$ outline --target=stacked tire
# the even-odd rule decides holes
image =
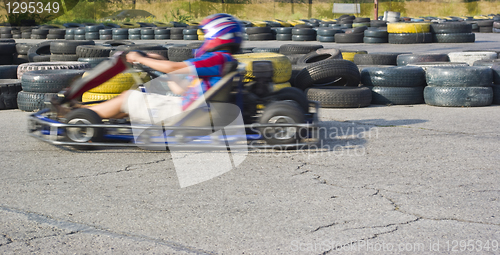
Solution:
[[[163,40],[170,39],[170,29],[162,28],[158,28],[154,29],[154,39],[157,40]]]
[[[432,106],[455,107],[471,107],[486,106],[491,104],[493,100],[493,91],[492,86],[493,76],[493,72],[491,68],[486,66],[467,66],[463,67],[431,67],[426,69],[426,80],[428,85],[424,91],[424,95],[425,103]]]
[[[175,27],[170,29],[170,39],[173,40],[182,40],[184,39],[184,35],[183,34],[184,28],[180,27]]]
[[[388,34],[387,30],[379,29],[368,29],[364,31],[363,43],[388,43]]]
[[[75,34],[75,28],[67,28],[66,31],[64,39],[65,37],[65,40],[74,40]]]
[[[18,94],[21,90],[21,81],[17,79],[0,79],[0,110],[13,109],[17,109],[18,107],[17,98]]]
[[[494,21],[492,20],[481,20],[476,22],[479,28],[479,32],[482,33],[492,33],[493,29],[493,25]]]
[[[15,57],[17,53],[16,48],[16,43],[14,42],[9,42],[1,43],[0,41],[0,65],[12,65]],[[8,39],[9,41],[11,40],[9,39]]]
[[[335,35],[338,33],[343,33],[343,31],[339,29],[337,29],[330,27],[319,27],[317,31],[317,41],[322,42],[335,42]]]
[[[317,34],[315,29],[311,28],[303,27],[305,28],[293,28],[292,31],[292,41],[316,41],[317,37],[316,39]]]
[[[292,67],[291,63],[287,57],[281,54],[269,52],[262,53],[253,53],[233,55],[238,62],[246,64],[246,73],[244,79],[245,82],[249,81],[255,78],[253,74],[252,67],[252,63],[255,61],[270,61],[273,66],[273,75],[272,79],[275,84],[280,84],[289,82],[292,74]]]
[[[4,39],[13,38],[12,33],[13,30],[12,27],[0,27],[0,38]]]
[[[154,30],[151,26],[150,28],[142,28],[141,31],[141,40],[153,40],[155,39],[155,35]]]
[[[450,58],[447,54],[433,53],[427,53],[425,54],[401,54],[397,56],[397,65],[400,66],[405,66],[411,64],[419,63],[436,62],[450,62]]]
[[[86,62],[90,64],[92,68],[93,68],[102,62],[109,59],[109,56],[114,47],[103,46],[93,45],[80,45],[76,47],[76,52],[77,60],[80,62]]]
[[[494,21],[493,24],[492,28],[492,32],[496,33],[500,33],[500,20],[498,21]]]
[[[198,27],[189,27],[183,30],[183,39],[186,40],[198,40]]]
[[[66,30],[64,29],[49,29],[49,33],[47,35],[47,39],[65,39]]]
[[[47,34],[49,33],[49,29],[38,28],[36,29],[32,29],[30,37],[30,39],[47,39]]]
[[[270,27],[246,27],[246,32],[248,35],[248,40],[251,41],[258,41],[273,40],[273,35]]]
[[[495,52],[491,51],[471,51],[469,52],[452,52],[448,53],[449,58],[451,63],[452,62],[464,62],[471,66],[473,65],[475,61],[482,60],[488,60],[497,59],[499,55]]]
[[[399,55],[403,54],[405,53],[371,53],[367,54],[356,54],[354,57],[353,62],[357,65],[391,65],[396,66],[397,64],[397,59]]]
[[[99,40],[112,40],[112,29],[100,29],[99,32]]]
[[[42,42],[34,45],[29,48],[28,53],[28,58],[29,62],[46,62],[50,61],[50,53],[51,55],[50,46],[51,41],[45,41],[47,42]]]
[[[368,54],[368,52],[363,50],[343,50],[341,51],[342,57],[343,59],[351,61],[354,61],[354,57],[358,54]]]
[[[126,28],[116,28],[112,29],[112,39],[115,40],[127,40],[128,38],[128,29]]]
[[[475,42],[475,35],[472,31],[472,25],[464,22],[445,22],[443,23],[434,23],[430,25],[430,30],[432,33],[432,37],[433,37],[432,41],[438,43],[471,43]]]
[[[130,28],[128,31],[128,39],[131,40],[141,40],[141,28]]]
[[[292,27],[278,27],[280,28],[276,28],[276,40],[279,41],[291,41],[292,39]]]
[[[73,40],[86,40],[86,29],[81,27],[79,28],[75,28],[73,32],[74,32],[74,35]]]
[[[89,26],[85,26],[85,40],[98,40],[100,39],[100,35],[99,32],[101,29],[105,29],[104,25],[87,25]]]
[[[22,84],[22,91],[19,92],[17,100],[19,109],[25,111],[30,111],[28,112],[37,111],[46,108],[45,102],[47,102],[59,92],[65,88],[69,87],[72,81],[82,76],[84,72],[83,70],[39,70],[37,71],[31,71],[23,74],[21,82]]]
[[[293,87],[295,78],[300,71],[306,66],[302,65],[297,65],[298,60],[308,53],[314,52],[319,49],[323,48],[323,45],[303,44],[284,44],[280,46],[279,53],[285,55],[289,60],[292,65],[292,71],[290,81]]]
[[[361,83],[369,88],[372,92],[372,104],[385,105],[403,105],[420,104],[424,102],[423,94],[424,86],[426,85],[425,74],[424,70],[422,68],[413,66],[395,66],[393,67],[372,67],[364,68],[361,72]]]
[[[77,61],[79,57],[77,54],[77,47],[81,45],[94,45],[94,41],[86,40],[76,40],[72,41],[54,41],[50,42],[50,53],[51,51],[50,60],[51,62],[72,61]]]
[[[392,44],[403,44],[426,43],[432,43],[432,33],[430,33],[430,24],[426,23],[388,23],[387,26],[388,38],[388,42]]]
[[[28,54],[29,49],[34,45],[23,43],[17,43],[16,46],[16,50],[17,54],[14,56],[13,63],[14,64],[18,65],[24,63],[29,63]]]

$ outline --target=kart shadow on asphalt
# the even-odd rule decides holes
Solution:
[[[405,126],[427,122],[427,120],[419,119],[402,119],[396,120],[374,119],[359,119],[361,120],[337,121],[323,121],[319,123],[318,135],[319,139],[318,144],[318,149],[321,151],[341,151],[346,152],[364,149],[369,140],[378,139],[380,132],[387,132],[386,130],[382,131],[381,128],[392,127]]]

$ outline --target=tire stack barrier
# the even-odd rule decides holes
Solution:
[[[28,58],[29,62],[46,62],[50,61],[50,41],[45,41],[47,42],[42,42],[31,46],[28,51]]]
[[[80,45],[76,47],[76,54],[78,58],[77,60],[80,62],[86,62],[90,64],[92,68],[93,68],[101,62],[109,59],[108,55],[109,56],[114,47],[103,46],[89,45]]]
[[[254,53],[242,54],[234,55],[234,58],[240,62],[246,64],[246,73],[244,79],[245,82],[251,81],[254,77],[252,69],[253,68],[252,63],[255,61],[271,61],[273,66],[273,75],[272,79],[275,84],[287,83],[290,79],[292,74],[291,64],[288,58],[281,54],[269,52],[264,52],[262,53]]]
[[[351,61],[354,61],[354,58],[356,54],[368,54],[368,52],[363,50],[354,51],[350,50],[341,50],[342,56],[343,59]]]
[[[82,76],[84,72],[83,70],[39,70],[27,72],[23,75],[21,81],[23,90],[18,93],[18,106],[20,110],[29,112],[36,111],[46,108],[45,102],[47,102],[59,92],[70,85],[73,80]]]
[[[332,27],[321,27],[316,31],[317,33],[317,38],[316,36],[317,41],[322,42],[335,42],[335,35],[338,33],[343,33],[343,31],[339,29],[336,29]]]
[[[363,43],[388,43],[388,33],[386,30],[378,29],[369,29],[364,31]]]
[[[426,80],[428,85],[424,91],[425,104],[436,106],[455,107],[471,107],[486,106],[491,104],[493,100],[493,91],[492,87],[493,77],[493,73],[491,68],[483,66],[468,66],[464,67],[435,67],[427,68],[426,73]]]
[[[155,40],[161,40],[170,39],[170,29],[161,28],[158,28],[154,29],[154,35]]]
[[[433,34],[432,35],[432,42],[441,43],[473,43],[475,40],[475,35],[472,31],[472,25],[462,22],[446,22],[442,23],[436,23],[430,25],[430,30]]]
[[[197,32],[199,42],[200,41],[204,41],[205,39],[205,35],[202,29],[198,29]]]
[[[430,33],[430,24],[426,23],[389,23],[387,27],[388,37],[388,42],[392,44],[402,44],[425,43],[432,43],[432,33]]]
[[[13,38],[12,31],[13,31],[12,27],[0,27],[0,38],[4,39]]]
[[[265,53],[269,52],[274,53],[279,53],[280,48],[274,47],[256,47],[252,49],[252,53]]]
[[[32,44],[22,43],[17,43],[16,45],[16,49],[17,55],[14,55],[13,64],[19,65],[20,64],[29,62],[28,53],[29,49],[33,46]]]
[[[49,33],[47,35],[47,39],[65,39],[66,30],[64,29],[49,29]]]
[[[14,60],[15,56],[17,56],[16,43],[14,42],[7,42],[5,43],[0,43],[0,65],[12,65]]]
[[[292,41],[316,41],[316,36],[317,34],[315,30],[311,28],[293,28],[292,31]]]
[[[154,40],[155,38],[155,32],[154,28],[150,27],[148,28],[142,28],[141,31],[141,40]]]
[[[292,27],[280,27],[276,29],[276,40],[279,41],[291,41],[292,39]]]
[[[0,79],[0,110],[13,109],[17,109],[18,107],[17,98],[18,94],[21,90],[21,81],[17,79],[9,79],[4,78]],[[1,72],[2,72],[1,66],[0,68],[0,77],[4,77]]]
[[[27,27],[26,28],[22,28],[21,31],[21,38],[24,39],[31,39],[32,29],[33,28]]]
[[[309,44],[311,45],[303,44],[305,45],[299,44],[284,44],[280,46],[279,53],[284,55],[288,58],[292,65],[292,71],[290,81],[292,86],[294,86],[294,82],[296,75],[305,67],[302,65],[297,65],[297,62],[303,55],[313,52],[324,47],[321,45],[317,45]]]
[[[64,36],[65,40],[74,40],[74,36],[75,36],[74,32],[75,28],[68,28],[66,29],[65,38]]]
[[[471,66],[473,66],[474,62],[478,60],[498,59],[498,55],[496,52],[486,51],[479,51],[477,52],[452,52],[448,53],[449,58],[451,62],[464,62]]]
[[[141,28],[130,28],[128,31],[128,39],[131,40],[141,40]]]
[[[107,29],[100,29],[99,32],[99,40],[112,40],[113,34],[112,36],[112,31],[114,31],[110,28],[105,28]]]
[[[47,39],[47,34],[49,33],[49,29],[37,28],[36,29],[32,29],[31,36],[30,34],[30,39]]]
[[[397,60],[398,56],[406,53],[370,53],[368,54],[356,54],[354,57],[353,62],[357,65],[391,65],[396,66],[397,64]]]
[[[170,33],[170,39],[173,40],[183,40],[184,37],[183,32],[184,28],[180,27],[173,27],[175,28],[171,28]]]
[[[74,31],[74,40],[86,40],[86,36],[85,35],[86,33],[85,28],[81,28],[82,27],[78,28],[75,28]]]
[[[424,102],[423,94],[424,86],[426,85],[425,74],[424,70],[422,68],[413,66],[395,66],[393,67],[372,67],[364,68],[361,72],[361,83],[369,88],[372,92],[372,104],[385,105],[401,105],[420,104]]]
[[[51,51],[50,60],[52,62],[77,61],[79,57],[77,54],[77,47],[81,45],[94,45],[94,41],[88,40],[76,40],[74,41],[54,41],[50,42],[50,53]]]
[[[115,40],[127,40],[128,38],[128,29],[126,28],[114,28],[116,29],[112,29],[112,39]]]
[[[479,32],[482,33],[492,33],[493,25],[494,20],[480,20],[476,22],[479,28]]]
[[[426,54],[401,54],[397,56],[397,62],[396,62],[398,66],[405,66],[409,64],[427,62],[450,62],[450,58],[447,54],[433,53],[428,53]]]
[[[246,28],[246,32],[248,35],[248,40],[251,41],[256,41],[273,40],[273,35],[270,27],[259,27],[255,26],[257,27],[248,27]]]
[[[189,27],[183,30],[183,39],[186,40],[198,40],[198,27],[194,26],[189,26]]]

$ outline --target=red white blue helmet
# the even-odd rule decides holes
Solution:
[[[202,28],[205,35],[205,40],[201,47],[195,51],[195,57],[198,57],[202,55],[207,52],[211,52],[226,47],[231,49],[232,53],[235,53],[240,47],[243,39],[242,35],[243,29],[238,20],[234,17],[228,14],[220,13],[211,15],[204,19],[200,24]]]

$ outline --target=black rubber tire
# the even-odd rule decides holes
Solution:
[[[64,35],[66,34],[66,29],[49,29],[49,34],[53,34]]]
[[[154,38],[156,40],[166,40],[170,39],[170,34],[161,34],[159,35],[155,35]]]
[[[185,40],[198,40],[198,35],[184,35],[183,38]]]
[[[85,35],[85,29],[83,28],[75,28],[74,31],[74,35]]]
[[[431,43],[432,41],[432,33],[389,33],[388,36],[388,40],[390,44],[405,44],[424,43]]]
[[[310,28],[293,28],[292,31],[292,35],[312,35],[316,36],[316,31],[314,29]]]
[[[170,47],[168,50],[168,59],[171,61],[177,62],[181,62],[189,59],[194,57],[193,53],[193,49],[189,47],[185,46],[173,46],[175,47]]]
[[[103,25],[87,25],[89,26],[85,26],[85,31],[86,33],[91,32],[99,32],[99,30],[104,29],[105,29],[105,26]]]
[[[255,47],[257,48],[253,48],[252,51],[254,53],[268,52],[279,53],[279,48],[275,47]]]
[[[500,64],[496,64],[490,67],[492,69],[493,77],[493,83],[496,84],[500,84]]]
[[[112,35],[112,31],[114,30],[111,29],[100,29],[99,31],[99,35]]]
[[[100,35],[99,34],[98,32],[87,32],[85,35],[85,39],[88,40],[99,40]]]
[[[17,71],[18,65],[1,65],[0,68],[0,79],[17,79]]]
[[[30,39],[47,39],[47,35],[41,35],[35,34],[31,34],[30,37]]]
[[[32,29],[31,33],[33,34],[40,35],[47,35],[49,33],[49,29]]]
[[[383,38],[388,38],[388,32],[385,30],[366,30],[363,32],[365,37]]]
[[[248,34],[249,40],[250,41],[260,41],[269,40],[273,40],[274,38],[272,33],[260,33],[258,34]]]
[[[312,28],[312,26],[304,24],[298,24],[293,27],[295,28]]]
[[[140,35],[141,33],[141,29],[139,28],[130,28],[128,31],[128,35]]]
[[[184,29],[183,31],[183,35],[197,35],[197,33],[198,29]]]
[[[494,84],[492,85],[493,93],[493,100],[492,104],[500,105],[500,84]]]
[[[492,33],[493,31],[493,27],[491,26],[485,27],[487,26],[483,27],[480,26],[479,28],[479,32],[482,33]]]
[[[141,35],[140,38],[142,40],[153,40],[155,39],[155,35],[151,35],[147,34],[149,35]]]
[[[298,59],[299,59],[305,55],[306,54],[294,54],[290,55],[285,55],[290,61],[292,65],[298,64],[297,63]]]
[[[466,66],[464,67],[430,67],[426,69],[426,81],[429,86],[461,87],[491,87],[493,80],[493,72],[491,68],[486,66]]]
[[[65,133],[65,139],[72,142],[88,143],[95,142],[99,142],[103,141],[104,136],[104,132],[103,128],[66,128]],[[74,110],[70,112],[65,116],[67,124],[103,124],[102,120],[97,113],[89,109],[85,108],[80,108]],[[94,149],[94,146],[71,146],[74,148],[80,150],[85,150]],[[84,137],[80,137],[80,136],[84,134]]]
[[[434,34],[443,34],[464,33],[472,33],[472,25],[464,22],[446,22],[442,23],[431,23],[430,26],[430,32]]]
[[[305,123],[305,114],[296,103],[288,101],[280,101],[276,102],[273,102],[265,106],[264,111],[258,122],[262,124],[267,124],[271,122],[273,117],[283,116],[283,118],[276,120],[276,123],[282,123],[281,121],[285,118],[289,119],[292,123]],[[292,144],[297,142],[301,137],[302,139],[300,129],[297,131],[298,128],[294,128],[296,132],[294,134],[290,134],[284,137],[278,133],[283,132],[285,128],[279,127],[275,129],[271,128],[261,128],[260,132],[263,136],[265,140],[269,145]]]
[[[279,101],[290,100],[296,102],[305,113],[309,112],[309,102],[305,92],[297,88],[291,87],[287,87],[272,93],[270,97],[274,101]]]
[[[2,55],[15,54],[16,52],[16,44],[14,43],[0,43],[0,54]]]
[[[81,62],[85,62],[90,64],[92,68],[93,68],[102,62],[111,59],[108,57],[98,57],[96,58],[78,58],[78,61]]]
[[[299,65],[307,65],[325,60],[330,59],[342,59],[342,56],[340,50],[336,49],[319,49],[319,50],[303,55],[301,58],[297,60],[296,64]]]
[[[493,89],[490,87],[441,87],[427,86],[424,90],[424,95],[425,103],[429,105],[437,106],[454,107],[474,107],[485,106],[490,105],[493,101]]]
[[[112,40],[112,35],[100,35],[99,38],[99,40]]]
[[[77,61],[78,57],[76,54],[51,54],[50,57],[50,62],[56,62],[73,61]]]
[[[335,35],[335,42],[338,43],[363,43],[364,33],[348,33],[350,34],[342,33],[338,33],[336,34]]]
[[[480,27],[491,27],[493,26],[493,22],[495,21],[492,20],[479,20],[474,22]]]
[[[171,32],[170,39],[173,40],[183,40],[184,38],[185,37],[181,34],[172,34]]]
[[[433,34],[432,37],[432,41],[438,43],[471,43],[475,42],[475,34],[473,33],[449,33],[447,34],[443,33],[441,34]]]
[[[33,71],[25,73],[22,78],[22,87],[23,91],[27,92],[50,93],[55,93],[59,92],[63,89],[70,86],[72,81],[76,79],[81,77],[85,71],[83,70],[40,70],[38,71]]]
[[[64,39],[67,40],[74,40],[75,36],[74,38],[74,35],[70,35],[72,34],[68,35],[65,35]]]
[[[65,35],[74,35],[74,29],[72,28],[68,28],[67,30],[66,28],[66,32]]]
[[[76,47],[76,55],[80,58],[87,58],[104,57],[108,57],[110,53],[114,48],[112,47],[103,46],[95,45],[80,45]]]
[[[277,34],[276,36],[276,40],[279,41],[291,41],[292,39],[292,34]]]
[[[388,43],[388,38],[384,38],[370,37],[366,37],[366,35],[363,39],[363,42],[366,43]]]
[[[153,35],[155,34],[155,30],[154,29],[150,29],[144,28],[146,29],[141,29],[141,35]]]
[[[88,40],[76,40],[72,41],[54,41],[50,43],[50,52],[56,54],[76,54],[76,50],[77,46],[82,45],[95,45],[94,41]]]
[[[18,64],[28,63],[29,61],[28,56],[26,55],[18,55],[14,57],[13,62],[14,65],[20,65]]]
[[[116,47],[116,50],[119,51],[125,51],[138,50],[142,51],[153,50],[165,50],[166,48],[161,45],[154,43],[151,43],[147,44],[130,44],[120,45]]]
[[[290,27],[278,27],[276,30],[277,34],[290,34],[292,33],[292,29],[294,28]]]
[[[388,87],[368,86],[372,91],[372,104],[381,105],[405,105],[420,104],[424,103],[423,93],[424,87]]]
[[[317,35],[316,40],[320,42],[335,42],[335,37],[333,36],[325,36]]]
[[[322,45],[308,44],[284,44],[280,46],[280,50],[279,53],[282,54],[286,55],[299,54],[306,54],[317,50],[324,47]]]
[[[27,32],[23,32],[22,35],[22,39],[31,39],[31,33]]]
[[[292,33],[292,41],[316,41],[316,35],[293,35]]]
[[[170,28],[171,34],[182,35],[183,33],[184,28],[182,27],[173,27],[175,28]]]
[[[85,35],[76,35],[75,33],[74,38],[74,40],[82,41],[86,41],[87,40]]]
[[[434,53],[429,53],[427,54],[402,54],[397,56],[397,65],[399,66],[403,66],[414,63],[431,62],[449,62],[450,60],[448,55],[446,54]]]
[[[119,40],[117,41],[124,40],[128,40],[128,34],[126,35],[113,35],[112,37],[113,39],[111,40]]]
[[[360,74],[356,65],[351,61],[339,59],[329,59],[314,63],[307,66],[297,74],[294,82],[295,86],[303,90],[315,86],[358,86],[360,82]]]
[[[247,27],[245,30],[248,35],[255,34],[264,34],[271,33],[271,28],[269,27]]]
[[[39,62],[36,60],[41,59],[39,58],[44,55],[50,57],[50,47],[51,41],[46,41],[48,42],[42,42],[32,46],[28,51],[28,57],[30,62]]]
[[[422,87],[426,85],[425,73],[423,69],[419,67],[411,66],[401,66],[399,67],[396,66],[392,67],[371,67],[363,68],[360,74],[361,78],[361,83],[366,86],[391,87]]]
[[[24,73],[31,71],[42,70],[47,70],[68,69],[72,69],[83,70],[91,68],[90,64],[81,62],[52,62],[50,63],[28,63],[19,65],[17,71],[17,75],[18,79],[22,79]]]
[[[20,90],[21,92],[21,84],[20,80],[16,79],[2,79],[4,80],[0,80],[0,110],[9,109],[16,109],[18,108],[17,101],[17,96],[19,92]]]
[[[154,32],[155,35],[170,35],[170,30],[168,29],[155,29]]]
[[[370,27],[387,27],[387,23],[386,21],[378,20],[371,20],[370,23]]]
[[[127,35],[128,37],[128,29],[124,28],[114,28],[116,29],[112,29],[112,35]]]
[[[319,101],[322,108],[355,108],[364,107],[370,105],[372,98],[372,94],[370,89],[366,87],[330,87],[326,87],[318,88],[310,88],[306,91],[308,100]]]
[[[321,28],[317,30],[317,34],[318,36],[322,36],[335,37],[333,36],[337,33],[343,33],[343,31],[339,29],[329,28]]]
[[[23,111],[32,112],[41,110],[47,108],[45,104],[46,99],[47,101],[51,98],[57,95],[57,93],[41,93],[29,92],[21,91],[18,93],[17,102],[18,108]]]
[[[354,59],[353,62],[358,65],[397,65],[397,56],[405,53],[371,53],[369,54],[358,54],[354,55]]]

